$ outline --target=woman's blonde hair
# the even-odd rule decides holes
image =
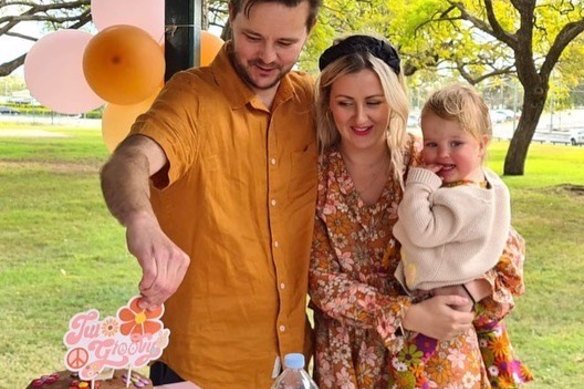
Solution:
[[[476,139],[480,141],[485,135],[490,139],[492,135],[492,127],[488,107],[479,93],[470,85],[454,84],[433,92],[422,108],[421,114],[421,118],[430,113],[434,114],[443,119],[455,121],[459,123],[463,131],[471,135]]]
[[[384,61],[367,52],[356,52],[339,58],[325,67],[317,79],[317,87],[315,92],[316,108],[317,138],[321,152],[339,143],[341,139],[339,132],[336,127],[330,109],[330,95],[332,86],[336,80],[348,74],[356,73],[366,69],[374,72],[379,79],[384,93],[385,99],[390,108],[389,124],[387,130],[387,142],[391,160],[391,166],[394,177],[403,188],[403,176],[405,169],[404,157],[407,141],[406,124],[409,111],[409,103],[403,73],[396,74]]]

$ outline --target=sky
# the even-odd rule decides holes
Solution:
[[[35,42],[18,38],[2,35],[0,38],[0,63],[3,63],[12,60],[25,53],[30,49]],[[39,23],[34,23],[31,22],[27,23],[21,23],[15,31],[21,33],[40,38],[45,34],[42,31],[42,25]],[[18,70],[13,73],[23,75],[23,67],[21,66]]]

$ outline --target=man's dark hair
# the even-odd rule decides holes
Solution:
[[[230,3],[234,16],[241,12],[248,18],[251,10],[256,4],[265,3],[279,3],[288,7],[295,7],[305,1],[309,3],[309,13],[306,24],[308,30],[310,31],[316,22],[317,14],[322,3],[322,0],[230,0]]]

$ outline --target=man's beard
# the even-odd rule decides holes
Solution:
[[[253,79],[248,72],[246,68],[239,60],[237,55],[233,50],[233,46],[231,46],[231,50],[229,50],[229,56],[234,67],[237,73],[244,82],[248,85],[255,89],[260,90],[267,90],[272,88],[277,85],[280,81],[292,68],[288,69],[283,72],[281,67],[275,67],[279,72],[272,82],[267,85],[258,85]],[[249,67],[252,67],[259,63],[262,67],[270,68],[270,66],[262,62],[258,59],[255,59],[249,62]]]

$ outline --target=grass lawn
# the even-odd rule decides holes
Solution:
[[[0,381],[0,389],[20,389],[39,375],[61,369],[64,350],[62,339],[71,315],[95,306],[104,315],[111,315],[136,292],[140,274],[137,263],[125,250],[124,231],[107,212],[100,193],[97,171],[108,156],[99,131],[50,126],[38,128],[61,137],[2,137],[9,125],[0,123],[0,274],[0,369],[6,376]],[[512,191],[514,224],[528,242],[528,257],[525,267],[527,290],[509,319],[510,332],[517,350],[538,379],[530,388],[577,388],[584,380],[584,246],[582,216],[584,209],[584,148],[535,144],[531,148],[525,176],[504,178]],[[500,173],[507,143],[496,143],[491,148],[491,166]],[[580,191],[574,190],[573,185],[581,185]]]

